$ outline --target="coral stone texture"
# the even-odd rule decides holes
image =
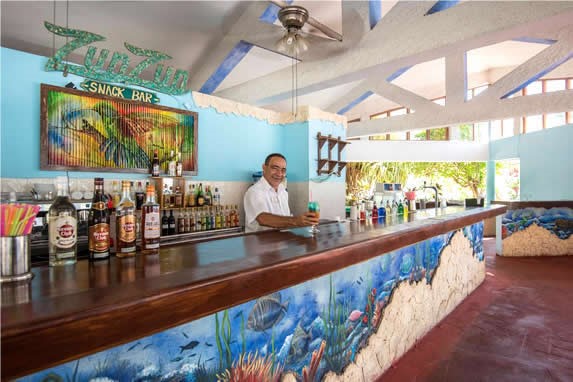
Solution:
[[[541,256],[548,255],[552,256],[563,255],[573,255],[573,236],[570,236],[566,239],[561,239],[557,236],[549,231],[535,224],[533,224],[522,230],[517,232],[503,240],[503,256]]]
[[[348,366],[341,376],[331,372],[324,377],[323,381],[346,381],[351,382],[375,380],[432,328],[444,318],[474,290],[485,280],[485,261],[480,261],[474,256],[471,244],[460,230],[454,234],[449,245],[443,249],[440,259],[440,263],[430,285],[423,281],[415,283],[402,282],[393,293],[389,303],[383,313],[382,320],[376,334],[370,337],[368,344],[356,357],[356,362]]]

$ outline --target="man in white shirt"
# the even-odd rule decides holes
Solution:
[[[286,174],[286,159],[282,154],[274,153],[267,156],[262,167],[263,171],[263,175],[260,180],[249,188],[244,196],[245,220],[245,232],[251,232],[271,228],[286,228],[304,226],[308,226],[318,224],[318,218],[314,213],[308,212],[298,216],[291,216],[290,209],[288,203],[288,193],[282,182]]]

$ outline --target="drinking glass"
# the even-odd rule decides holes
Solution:
[[[309,201],[308,204],[308,212],[311,212],[315,214],[318,219],[320,215],[320,207],[318,202],[316,201]],[[319,231],[316,225],[312,225],[309,231],[312,234],[318,233]]]

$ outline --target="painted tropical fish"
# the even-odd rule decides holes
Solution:
[[[188,344],[181,346],[179,346],[181,350],[180,351],[181,354],[184,350],[191,350],[195,348],[199,343],[198,341],[194,340],[192,342],[191,340]]]
[[[289,302],[288,301],[284,304],[282,303],[280,293],[279,292],[259,298],[256,302],[248,317],[247,328],[254,331],[264,331],[278,323],[284,316],[287,310]]]
[[[296,328],[293,335],[287,358],[287,363],[297,362],[306,356],[308,352],[309,343],[312,339],[310,334],[302,328],[301,324],[299,323]]]

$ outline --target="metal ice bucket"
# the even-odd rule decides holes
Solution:
[[[0,237],[0,282],[18,281],[31,279],[34,274],[30,271],[31,263],[31,251],[29,237],[28,235],[24,236],[4,236]]]

